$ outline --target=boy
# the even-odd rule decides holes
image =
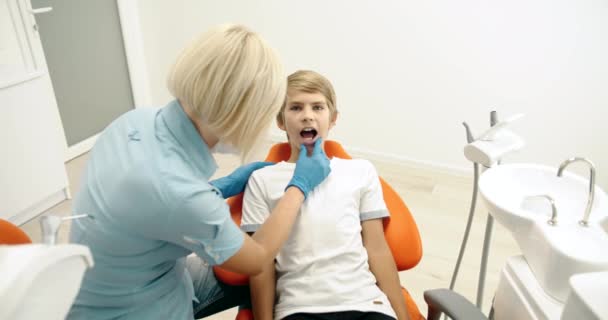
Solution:
[[[331,162],[331,172],[327,179],[309,194],[296,221],[291,235],[273,262],[269,263],[259,275],[250,278],[251,295],[255,320],[273,319],[273,314],[275,319],[408,319],[407,313],[394,260],[384,237],[382,219],[389,217],[376,171],[370,162],[363,160],[348,160],[333,158]],[[286,132],[291,148],[290,160],[255,171],[251,177],[245,192],[243,206],[242,229],[247,232],[255,232],[269,215],[290,179],[300,152],[311,153],[314,145],[321,143],[335,123],[338,115],[334,90],[330,82],[318,73],[311,71],[298,71],[288,77],[287,98],[277,118],[278,127]]]

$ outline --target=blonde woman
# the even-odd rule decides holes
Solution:
[[[330,171],[328,159],[319,148],[310,155],[301,154],[292,178],[272,215],[253,237],[244,234],[232,221],[224,199],[242,192],[251,173],[268,163],[252,163],[241,167],[226,177],[209,181],[217,167],[211,151],[221,143],[231,145],[246,155],[279,110],[285,96],[285,80],[282,68],[275,54],[258,35],[242,26],[224,25],[207,32],[182,52],[169,74],[168,87],[176,99],[161,109],[136,109],[125,114],[108,126],[100,136],[91,152],[80,190],[74,202],[74,214],[88,213],[94,219],[78,220],[72,225],[70,241],[88,246],[93,254],[95,266],[85,274],[80,291],[70,312],[68,319],[188,319],[199,318],[248,301],[247,288],[228,287],[216,281],[210,266],[219,265],[226,269],[249,275],[259,274],[264,266],[272,261],[287,238],[306,195],[327,177]]]

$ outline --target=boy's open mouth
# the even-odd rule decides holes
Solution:
[[[315,138],[317,135],[317,130],[313,128],[304,128],[300,133],[301,137],[305,138],[303,142],[306,144],[311,144],[313,143]]]

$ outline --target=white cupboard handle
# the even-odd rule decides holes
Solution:
[[[42,8],[30,9],[28,11],[29,13],[35,15],[35,14],[46,13],[51,11],[54,9],[51,7],[40,7]]]

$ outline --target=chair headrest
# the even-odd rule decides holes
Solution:
[[[0,244],[12,245],[19,244],[28,244],[32,242],[28,235],[22,230],[18,227],[12,223],[6,220],[0,219]]]
[[[273,145],[268,154],[265,161],[276,162],[287,161],[291,155],[291,148],[289,143],[280,143]],[[326,140],[324,143],[324,150],[326,154],[329,158],[335,157],[343,159],[353,159],[343,148],[338,142],[330,140]]]

